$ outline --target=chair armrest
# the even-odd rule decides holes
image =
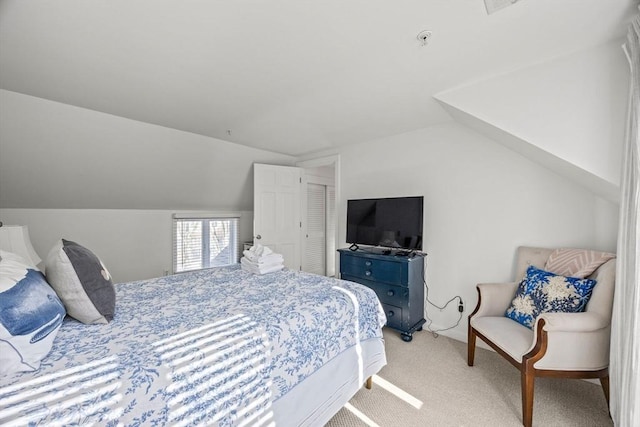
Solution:
[[[534,329],[534,336],[533,345],[523,357],[523,363],[534,364],[536,369],[547,370],[594,371],[604,369],[608,366],[609,358],[610,325],[607,319],[596,313],[588,312],[580,313],[544,313],[537,317]]]
[[[503,316],[514,298],[518,283],[513,282],[511,283],[484,283],[476,285],[479,296],[478,303],[475,310],[469,317]]]
[[[609,323],[603,317],[596,313],[588,312],[581,312],[577,313],[544,313],[540,315],[536,321],[543,318],[545,322],[543,329],[548,332],[594,332],[608,327]]]

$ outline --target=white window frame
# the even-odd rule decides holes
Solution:
[[[235,236],[231,236],[230,244],[235,250],[235,257],[234,261],[231,265],[239,262],[239,258],[242,253],[241,245],[240,230],[240,226],[242,214],[239,212],[177,212],[172,215],[171,239],[172,243],[172,271],[174,274],[200,270],[214,267],[206,266],[209,252],[209,242],[208,225],[209,221],[236,219]],[[203,221],[203,227],[202,231],[203,235],[202,241],[204,245],[202,257],[203,257],[203,267],[195,269],[177,271],[177,224],[180,220],[199,221]]]

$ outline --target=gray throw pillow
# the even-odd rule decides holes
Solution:
[[[109,272],[97,256],[88,249],[74,242],[63,239],[52,248],[47,258],[45,269],[47,280],[64,304],[68,315],[84,323],[107,323],[113,319],[115,311],[115,290]]]

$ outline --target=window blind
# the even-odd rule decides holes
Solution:
[[[229,265],[234,264],[238,262],[240,250],[239,233],[239,216],[213,215],[205,215],[193,216],[181,214],[175,214],[173,220],[173,272],[175,273]]]

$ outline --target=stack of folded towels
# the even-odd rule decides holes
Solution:
[[[278,271],[284,268],[284,259],[282,255],[274,252],[268,247],[257,244],[248,249],[243,251],[243,256],[241,259],[241,268],[246,271],[256,274],[263,274]]]

